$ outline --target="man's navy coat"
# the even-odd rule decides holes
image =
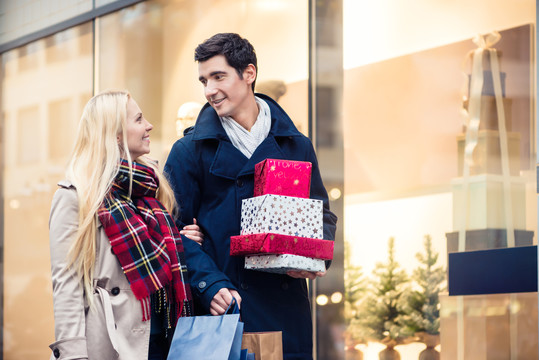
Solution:
[[[311,141],[297,130],[290,118],[278,104],[265,95],[256,94],[269,104],[273,124],[268,136],[248,159],[231,143],[214,109],[207,103],[202,109],[194,127],[175,143],[166,162],[165,170],[173,188],[180,207],[180,217],[177,222],[180,228],[196,219],[205,236],[202,246],[183,236],[187,265],[190,270],[197,269],[189,272],[193,292],[207,312],[214,296],[221,287],[237,289],[242,297],[241,316],[246,332],[279,330],[283,331],[284,360],[312,359],[312,324],[306,280],[293,278],[287,275],[275,274],[244,269],[244,257],[230,256],[230,236],[240,235],[241,199],[252,197],[254,190],[254,165],[267,158],[307,161],[313,163],[310,198],[324,200],[324,239],[334,240],[337,218],[329,209],[327,194],[322,182],[315,153]]]

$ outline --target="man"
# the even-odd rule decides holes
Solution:
[[[336,217],[329,209],[327,194],[322,182],[315,153],[311,141],[299,132],[283,109],[268,96],[253,93],[257,72],[257,62],[255,52],[251,44],[236,34],[220,32],[198,46],[195,51],[195,60],[199,65],[199,77],[208,103],[203,107],[193,128],[186,130],[185,136],[174,144],[166,163],[165,168],[180,206],[179,226],[190,223],[194,217],[204,234],[202,247],[190,239],[184,240],[188,269],[198,269],[190,275],[193,292],[204,308],[214,315],[223,314],[233,296],[241,305],[241,315],[247,332],[262,331],[283,331],[284,360],[312,359],[312,323],[306,281],[326,274],[292,270],[286,275],[244,270],[244,257],[230,256],[230,236],[240,235],[241,199],[252,197],[254,192],[254,165],[267,158],[307,161],[312,162],[311,198],[324,200],[324,239],[334,240]]]

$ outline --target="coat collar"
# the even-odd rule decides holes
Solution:
[[[285,155],[279,145],[275,138],[278,137],[289,137],[302,136],[286,113],[274,100],[267,96],[262,94],[255,94],[259,97],[267,102],[270,108],[272,120],[272,127],[267,137],[258,147],[249,160],[232,144],[220,122],[216,112],[208,103],[204,105],[197,119],[196,125],[192,131],[192,141],[198,141],[212,139],[223,140],[220,141],[210,168],[211,173],[218,176],[230,179],[235,179],[240,176],[254,173],[254,165],[259,162],[269,158],[285,159]]]
[[[209,103],[206,103],[201,110],[197,119],[193,132],[193,140],[198,141],[198,140],[211,139],[225,140],[230,141],[215,111],[210,105]],[[269,135],[280,137],[293,136],[300,136],[301,134],[297,129],[285,111],[272,99],[266,95],[257,93],[256,95],[267,102],[270,108],[272,123],[271,129]]]
[[[69,180],[68,179],[64,179],[60,181],[56,184],[60,187],[67,188],[71,188],[75,189],[75,187],[73,183]]]

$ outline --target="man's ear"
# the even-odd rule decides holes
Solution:
[[[243,72],[244,79],[246,80],[249,85],[250,85],[256,80],[257,72],[255,67],[253,64],[249,64],[245,69]]]

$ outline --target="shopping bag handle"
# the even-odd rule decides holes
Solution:
[[[237,301],[233,296],[232,299],[225,312],[225,314],[238,314],[240,313],[239,308]]]

